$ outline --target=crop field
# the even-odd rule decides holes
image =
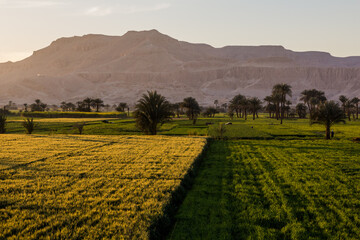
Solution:
[[[168,202],[172,192],[178,187],[197,156],[201,153],[206,141],[204,138],[196,137],[137,136],[100,136],[32,135],[5,134],[1,135],[0,142],[1,147],[0,158],[0,239],[37,239],[41,238],[58,239],[98,239],[102,238],[129,239],[147,239],[150,226],[155,219],[163,214],[163,208]]]
[[[176,224],[167,239],[360,239],[360,144],[346,140],[338,140],[328,141],[320,139],[314,140],[215,140],[210,144],[206,153],[193,187],[188,194],[176,216]]]

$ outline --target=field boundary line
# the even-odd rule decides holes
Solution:
[[[163,206],[162,210],[162,214],[154,217],[151,221],[151,225],[148,229],[149,236],[149,240],[154,240],[165,239],[171,232],[176,222],[175,216],[178,211],[188,192],[192,187],[195,179],[198,173],[200,167],[206,154],[209,145],[212,140],[211,138],[206,138],[206,142],[202,150],[196,158],[188,169],[177,188],[172,192],[170,197],[167,203]]]

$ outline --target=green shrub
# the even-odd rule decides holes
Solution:
[[[80,135],[83,133],[84,126],[86,125],[85,122],[81,122],[83,123],[75,123],[73,127],[75,129],[77,129]]]
[[[33,120],[33,118],[28,118],[26,119],[25,119],[23,123],[22,122],[24,129],[25,127],[25,130],[27,134],[31,134],[35,129],[37,125]]]

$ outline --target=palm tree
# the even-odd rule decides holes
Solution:
[[[230,102],[229,108],[231,108],[233,112],[234,111],[236,112],[236,116],[239,118],[242,112],[242,108],[243,102],[246,98],[243,95],[239,94],[235,96],[234,96],[232,100]]]
[[[93,105],[95,106],[96,110],[96,112],[99,112],[100,108],[105,106],[103,100],[102,100],[98,98],[93,100]]]
[[[290,96],[291,98],[292,94],[291,86],[287,84],[276,84],[273,88],[273,94],[279,96],[280,98],[280,114],[281,124],[283,123],[284,113],[286,101],[286,97],[289,96]]]
[[[26,103],[22,104],[24,105],[24,111],[27,112],[28,112],[28,104]]]
[[[67,111],[68,110],[67,107],[67,103],[64,101],[60,103],[60,108],[62,108],[62,111]]]
[[[346,96],[342,95],[339,97],[339,100],[342,104],[343,112],[345,115],[346,111],[346,105],[345,107],[347,100],[348,102],[348,98]]]
[[[172,112],[170,103],[167,101],[165,97],[159,94],[155,91],[148,91],[147,94],[143,94],[142,98],[141,98],[136,105],[134,115],[136,122],[137,127],[143,131],[146,134],[157,135],[158,124],[162,124],[171,119]]]
[[[357,97],[355,97],[350,101],[355,105],[356,109],[356,119],[358,119],[359,113],[359,107],[360,99]]]
[[[330,102],[325,102],[324,104],[320,105],[319,109],[315,112],[314,113],[313,118],[311,123],[313,124],[315,123],[325,125],[326,131],[326,139],[330,139],[330,129],[333,124],[340,122],[345,122],[344,119],[344,114],[342,110],[339,106],[338,104],[333,101],[328,101]]]
[[[182,103],[173,103],[175,104],[171,104],[172,109],[174,113],[174,116],[177,116],[175,117],[180,118],[181,108]]]
[[[271,116],[273,109],[274,109],[272,105],[275,105],[273,104],[273,100],[272,96],[266,96],[264,99],[265,102],[266,100],[267,104],[265,108],[265,110],[269,112],[269,118],[271,118],[272,114]]]
[[[224,110],[226,113],[228,106],[228,104],[226,103],[224,103],[220,106],[225,109]]]
[[[93,105],[93,99],[89,98],[85,98],[83,101],[83,103],[85,111],[90,112],[91,112],[91,108]]]
[[[125,109],[128,108],[128,104],[124,102],[120,102],[118,106],[116,107],[116,111],[121,112],[125,112]]]
[[[354,105],[351,100],[347,100],[345,103],[345,107],[347,116],[349,121],[351,121],[351,113],[353,109]]]
[[[196,122],[197,116],[200,114],[201,110],[199,105],[195,98],[189,97],[184,99],[182,105],[186,110],[186,115],[188,116],[189,120],[193,120],[193,124],[197,123]]]
[[[219,102],[217,101],[219,100],[214,100],[214,104],[216,109],[217,109],[217,106]]]
[[[247,120],[247,116],[248,110],[250,106],[249,101],[245,96],[241,101],[240,103],[241,111],[242,109],[244,119]]]
[[[319,107],[319,104],[322,104],[327,100],[324,92],[315,89],[311,89],[309,90],[305,90],[302,92],[301,93],[302,97],[299,99],[302,100],[306,104],[309,110],[310,118],[311,120],[313,112]]]
[[[302,103],[298,103],[296,106],[296,111],[300,119],[301,118],[306,118],[306,113],[307,109],[306,105]]]
[[[255,97],[251,98],[248,101],[250,109],[251,113],[252,111],[253,116],[253,120],[255,120],[255,116],[256,116],[258,111],[262,108],[261,104],[261,100],[259,98]]]

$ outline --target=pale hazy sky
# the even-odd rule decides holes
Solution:
[[[330,52],[333,56],[345,56],[360,55],[360,0],[188,0],[103,0],[99,1],[91,0],[0,0],[0,62],[19,60],[32,54],[32,51],[45,47],[58,38],[95,33],[110,35],[122,35],[129,30],[143,30],[156,29],[163,33],[180,40],[199,43],[207,43],[216,47],[221,47],[227,45],[282,45],[286,48],[297,51],[317,50]]]

